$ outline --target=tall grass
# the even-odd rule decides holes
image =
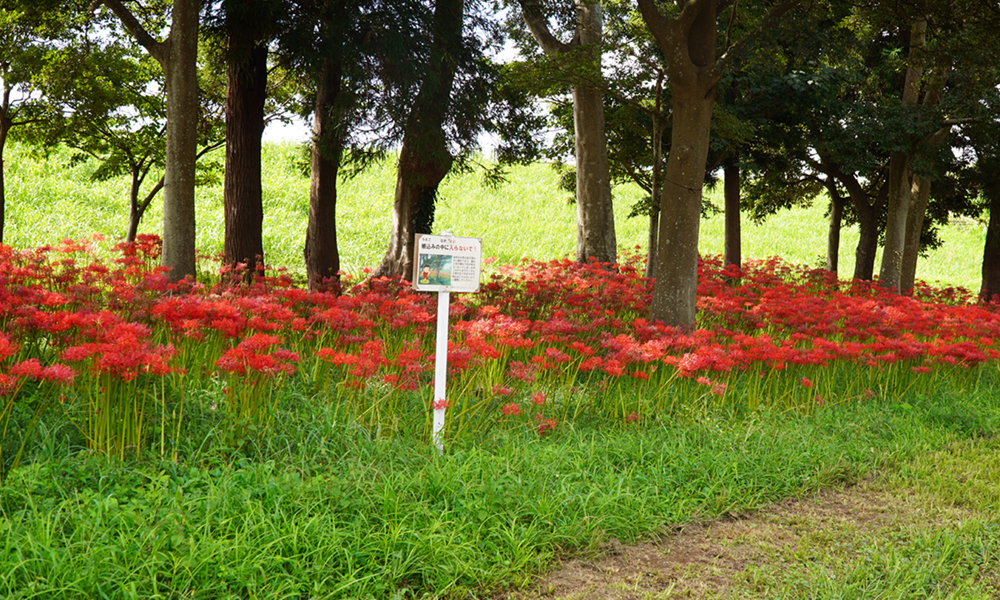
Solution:
[[[441,187],[434,229],[483,239],[484,255],[497,257],[501,262],[514,263],[522,258],[545,259],[575,254],[575,210],[569,193],[558,188],[557,173],[542,163],[513,169],[507,182],[494,189],[484,185],[481,173],[452,174]],[[6,151],[8,214],[4,240],[18,248],[57,242],[64,237],[81,238],[96,232],[122,238],[127,227],[127,183],[124,179],[95,184],[87,180],[96,167],[92,162],[71,163],[69,153],[56,149],[47,160],[39,160],[24,147],[13,143]],[[270,263],[300,274],[304,270],[302,255],[308,209],[309,182],[302,165],[305,156],[300,144],[266,144],[263,167],[264,201],[264,247]],[[390,160],[352,179],[340,181],[338,193],[338,235],[344,271],[353,272],[377,264],[388,245],[395,172]],[[759,225],[743,219],[743,254],[745,258],[782,257],[793,263],[820,266],[826,258],[826,200],[820,199],[778,214]],[[978,289],[985,229],[979,222],[959,221],[943,230],[944,244],[919,261],[917,277],[929,282]],[[224,232],[221,176],[199,187],[197,193],[198,249],[209,255],[222,252]],[[634,186],[620,186],[614,190],[617,234],[621,251],[646,250],[647,220],[625,217],[642,193]],[[703,254],[721,254],[725,243],[721,214],[702,219],[700,249]],[[842,278],[851,276],[859,230],[854,226],[845,228],[842,237],[839,268]],[[139,230],[145,233],[160,233],[161,205],[158,201],[151,206]],[[722,207],[721,190],[707,192],[715,206]]]

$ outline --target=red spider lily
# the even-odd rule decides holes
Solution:
[[[35,358],[31,358],[20,362],[13,365],[8,369],[8,373],[16,377],[20,377],[32,379],[36,379],[41,375],[43,368],[39,360]]]
[[[531,400],[535,405],[539,406],[543,405],[546,401],[546,395],[540,391],[536,391],[531,395]]]
[[[228,373],[239,374],[254,372],[267,376],[272,376],[280,374],[292,374],[295,369],[294,365],[299,359],[298,353],[279,348],[273,350],[269,350],[283,341],[280,337],[264,334],[255,334],[242,341],[237,347],[227,350],[216,362],[216,366],[221,370]]]
[[[505,416],[514,416],[519,415],[521,411],[519,406],[517,403],[511,402],[501,407],[501,413]]]
[[[539,435],[542,436],[556,428],[557,423],[554,419],[543,418],[541,414],[536,416],[536,420],[539,422],[537,430]]]
[[[451,404],[448,400],[444,399],[435,400],[432,404],[432,410],[443,410],[451,406]]]
[[[18,387],[18,379],[10,377],[8,374],[0,373],[0,395],[8,395],[14,392]]]
[[[535,373],[536,368],[534,364],[528,363],[526,364],[519,361],[511,361],[509,366],[510,376],[515,379],[530,383],[534,381],[536,376]]]

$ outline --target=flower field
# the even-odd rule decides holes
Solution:
[[[742,272],[724,270],[719,257],[704,257],[699,266],[699,328],[686,333],[646,320],[652,285],[642,277],[641,257],[624,257],[620,265],[579,265],[565,259],[495,266],[478,293],[452,295],[446,441],[497,428],[532,430],[543,436],[585,421],[629,427],[709,404],[746,412],[761,409],[808,412],[839,403],[865,402],[930,391],[944,378],[992,384],[997,366],[1000,323],[996,305],[980,303],[965,290],[920,287],[912,297],[891,296],[868,284],[839,282],[825,273],[773,260],[749,262]],[[0,421],[4,467],[16,467],[40,422],[69,422],[87,449],[119,458],[151,451],[176,459],[191,411],[218,413],[236,431],[264,437],[292,402],[324,403],[336,420],[388,438],[404,432],[430,435],[436,299],[393,280],[346,281],[343,296],[305,291],[281,273],[268,273],[249,286],[185,282],[171,285],[157,266],[159,244],[156,236],[141,236],[138,243],[110,245],[99,238],[22,251],[0,245]]]

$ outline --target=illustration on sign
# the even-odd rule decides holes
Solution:
[[[480,283],[482,244],[479,238],[467,238],[444,235],[431,235],[421,234],[416,237],[417,254],[414,264],[413,288],[419,291],[437,291],[474,292],[478,290]]]

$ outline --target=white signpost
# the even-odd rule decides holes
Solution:
[[[448,327],[450,292],[477,292],[481,280],[482,241],[478,238],[456,237],[445,231],[440,235],[418,234],[415,239],[416,255],[414,261],[413,286],[416,291],[430,291],[438,293],[438,307],[436,327],[436,341],[432,441],[439,453],[443,453],[443,442],[441,432],[444,426],[447,405],[446,394]]]

